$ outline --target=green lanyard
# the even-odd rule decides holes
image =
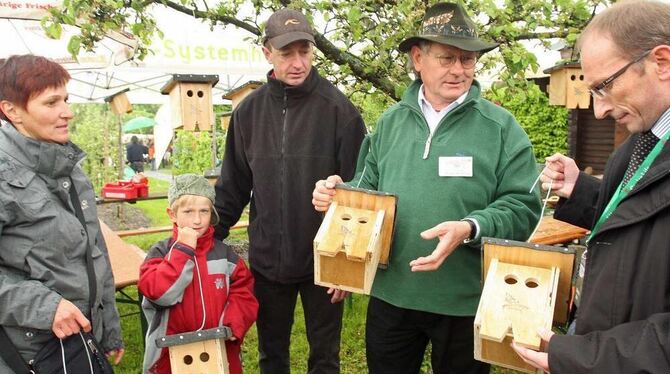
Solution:
[[[665,145],[670,135],[670,131],[668,131],[659,141],[645,159],[631,179],[628,182],[624,187],[622,182],[620,184],[595,225],[586,241],[587,245],[598,232],[602,225],[614,212],[620,203],[630,192],[633,188],[646,173]]]

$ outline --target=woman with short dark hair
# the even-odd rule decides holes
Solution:
[[[119,362],[124,353],[118,313],[115,304],[115,287],[106,248],[98,222],[93,187],[79,165],[85,153],[70,141],[69,122],[73,116],[68,104],[66,85],[71,77],[62,66],[43,57],[31,55],[11,56],[0,64],[0,117],[3,121],[0,131],[0,324],[25,361],[29,362],[46,342],[56,337],[63,339],[78,332],[92,330],[105,352]],[[12,372],[0,355],[0,373]],[[95,273],[93,279],[95,287],[89,287],[89,273]]]

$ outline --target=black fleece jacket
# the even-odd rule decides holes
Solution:
[[[268,83],[253,92],[241,102],[232,115],[227,135],[226,147],[220,176],[216,184],[216,208],[220,218],[215,237],[221,239],[228,236],[230,227],[237,222],[245,206],[251,201],[248,233],[250,242],[249,259],[251,268],[271,280],[283,283],[301,282],[313,278],[313,240],[323,217],[315,211],[311,202],[315,182],[337,173],[346,181],[353,177],[359,149],[366,132],[360,113],[341,92],[312,68],[306,80],[300,86],[289,86],[273,78],[272,71],[268,75]]]

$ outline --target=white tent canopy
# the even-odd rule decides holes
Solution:
[[[70,56],[66,46],[71,35],[79,33],[76,27],[64,26],[62,40],[54,40],[47,38],[41,28],[39,20],[45,15],[46,9],[59,6],[59,0],[15,0],[11,2],[0,2],[0,33],[4,39],[0,46],[0,58],[29,53],[43,55],[60,63],[70,72],[72,79],[68,87],[72,102],[102,102],[102,99],[126,88],[130,89],[128,96],[131,103],[147,103],[162,104],[168,102],[168,97],[160,94],[160,88],[170,79],[172,74],[215,74],[219,76],[219,81],[213,90],[213,103],[223,103],[222,94],[250,80],[264,80],[265,73],[271,68],[263,56],[260,46],[246,40],[250,35],[246,32],[232,27],[210,30],[210,26],[189,16],[156,5],[151,8],[159,28],[164,34],[163,39],[156,37],[150,46],[154,53],[146,57],[144,61],[128,61],[134,52],[136,42],[131,35],[111,34],[97,45],[95,52],[82,52],[76,61]]]

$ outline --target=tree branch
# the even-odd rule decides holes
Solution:
[[[261,32],[258,27],[249,24],[233,17],[224,16],[211,12],[207,12],[191,9],[180,4],[170,1],[161,1],[160,3],[172,9],[199,19],[205,19],[232,25],[245,30],[257,36],[261,36]]]
[[[373,72],[367,72],[363,63],[355,56],[338,48],[320,33],[316,32],[315,35],[316,46],[324,55],[329,60],[339,65],[345,65],[349,67],[354,75],[359,78],[367,81],[391,97],[396,100],[400,100],[395,91],[395,85],[390,79],[378,76]],[[245,30],[257,36],[261,36],[261,32],[259,28],[232,17],[218,15],[212,12],[205,12],[192,9],[171,1],[162,1],[161,3],[170,8],[196,18],[201,19],[206,19],[226,24],[230,24]],[[283,0],[281,2],[285,7],[289,5],[291,1]]]
[[[395,91],[395,84],[387,78],[378,76],[373,72],[367,72],[364,64],[359,61],[356,57],[347,52],[344,52],[339,49],[321,34],[316,32],[315,39],[317,48],[323,53],[325,57],[339,65],[347,65],[352,71],[354,75],[369,82],[374,86],[388,95],[398,102],[400,99]]]

